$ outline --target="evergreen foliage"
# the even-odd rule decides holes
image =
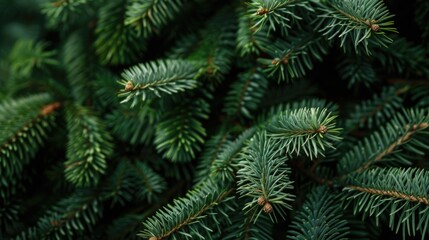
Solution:
[[[0,2],[0,221],[0,239],[121,239],[176,240],[189,239],[241,239],[245,240],[296,239],[426,239],[429,235],[429,156],[429,3],[424,0],[408,2],[396,0],[190,0],[17,0]]]
[[[48,20],[49,27],[58,27],[66,25],[71,25],[76,24],[83,15],[90,15],[87,13],[93,9],[88,7],[93,0],[59,0],[57,1],[50,1],[52,2],[45,1],[41,6],[41,12],[45,15]]]
[[[232,201],[233,197],[228,196],[231,191],[228,185],[216,183],[216,179],[209,178],[203,182],[190,192],[183,198],[176,199],[172,205],[168,205],[159,211],[152,217],[147,219],[144,224],[146,230],[142,232],[141,236],[149,238],[153,237],[157,239],[164,239],[168,237],[172,239],[178,239],[182,238],[189,239],[195,238],[204,239],[204,235],[210,239],[212,228],[217,225],[207,224],[211,221],[214,223],[219,222],[216,220],[217,214],[226,215],[225,211],[231,211],[232,207],[228,206],[228,202]],[[175,211],[180,208],[183,211]]]
[[[97,117],[91,114],[87,108],[78,105],[67,107],[66,117],[68,132],[67,155],[66,153],[67,160],[65,163],[65,178],[70,182],[77,186],[85,186],[96,185],[101,175],[105,173],[107,162],[106,164],[106,159],[112,152],[112,138],[100,121]]]
[[[403,236],[415,236],[419,230],[423,239],[427,233],[427,224],[429,220],[427,205],[428,205],[428,195],[427,191],[428,171],[421,169],[406,169],[398,168],[384,169],[376,168],[360,174],[348,177],[345,181],[350,185],[345,188],[349,193],[343,196],[348,200],[353,200],[348,203],[354,204],[353,208],[355,212],[363,212],[363,217],[374,215],[378,221],[379,216],[385,211],[389,211],[389,227],[397,233],[401,227]]]
[[[360,172],[368,168],[372,165],[382,162],[393,163],[404,165],[409,165],[415,158],[419,154],[423,155],[428,148],[426,137],[419,137],[427,134],[429,117],[427,111],[411,109],[402,113],[398,113],[392,120],[375,132],[361,141],[349,151],[345,153],[338,163],[338,172],[341,174],[348,174],[355,171]],[[402,148],[402,151],[397,151]]]
[[[127,28],[124,21],[126,12],[126,1],[121,0],[117,1],[111,1],[100,9],[99,14],[99,20],[100,22],[97,26],[95,33],[97,37],[94,43],[95,48],[102,64],[125,64],[137,58],[140,52],[135,50],[144,50],[145,46],[143,38],[139,37],[137,33],[130,28]],[[132,48],[128,47],[132,44]]]
[[[335,127],[335,122],[332,121],[337,117],[329,114],[326,109],[312,108],[298,108],[300,109],[289,111],[285,111],[275,118],[267,128],[268,136],[279,142],[278,148],[285,151],[286,154],[291,155],[306,155],[311,159],[320,155],[324,156],[325,148],[334,148],[333,143],[335,141],[339,141],[341,137],[337,136],[341,129]]]
[[[140,97],[142,102],[149,98],[158,97],[162,97],[163,94],[172,94],[194,88],[198,85],[195,76],[197,72],[197,68],[190,62],[179,60],[169,60],[163,61],[161,60],[156,62],[151,62],[147,64],[140,64],[124,71],[122,75],[123,79],[121,83],[124,87],[120,96],[127,97],[121,102],[127,102],[132,100],[132,107],[138,103]]]
[[[210,175],[215,176],[220,176],[221,179],[228,179],[230,180],[234,178],[238,169],[239,165],[240,158],[239,154],[242,152],[246,145],[245,146],[246,141],[254,135],[256,130],[255,128],[249,128],[237,137],[233,142],[229,142],[229,145],[223,151],[219,153],[218,157],[213,161],[210,170]]]
[[[239,80],[234,82],[231,87],[225,98],[225,102],[223,112],[230,116],[242,115],[248,118],[252,118],[251,110],[256,110],[262,98],[267,86],[268,82],[266,78],[255,70],[255,73],[246,73],[238,76]]]
[[[408,89],[399,89],[396,87],[391,87],[387,88],[383,88],[379,96],[378,94],[374,94],[372,98],[362,102],[354,108],[353,112],[350,113],[350,115],[345,124],[348,130],[352,130],[356,128],[362,128],[366,127],[370,129],[374,126],[380,126],[384,122],[392,118],[396,111],[402,107],[403,98],[400,95],[404,93]]]
[[[203,149],[203,153],[201,155],[197,166],[196,167],[194,178],[196,180],[193,182],[197,183],[205,179],[208,174],[210,173],[213,163],[218,160],[222,154],[223,157],[228,156],[234,156],[237,151],[240,150],[243,143],[237,139],[238,145],[237,143],[237,148],[234,148],[235,151],[231,151],[230,145],[234,144],[231,138],[229,131],[223,128],[216,134],[212,136],[206,141]],[[242,138],[245,140],[248,138]],[[224,151],[229,150],[226,152]]]
[[[243,153],[242,159],[239,163],[239,169],[237,173],[238,183],[238,191],[241,196],[250,198],[243,209],[249,211],[253,210],[252,220],[256,220],[262,212],[269,213],[274,212],[269,216],[274,218],[274,221],[277,221],[277,214],[285,219],[285,209],[291,209],[289,202],[293,200],[294,196],[285,191],[293,187],[292,183],[289,179],[290,169],[287,168],[285,162],[287,157],[281,156],[282,150],[275,142],[274,138],[267,138],[267,133],[263,132],[256,135],[251,141],[248,148]]]
[[[70,34],[67,39],[64,45],[63,50],[63,62],[68,81],[72,91],[72,95],[76,102],[81,103],[89,100],[92,94],[91,93],[92,91],[91,80],[94,76],[94,74],[88,66],[91,65],[90,55],[86,54],[85,41],[81,36],[82,32],[77,31]]]
[[[16,42],[8,57],[11,64],[10,69],[11,73],[18,78],[26,78],[30,77],[34,69],[42,69],[49,65],[57,65],[58,63],[54,56],[55,56],[56,52],[54,51],[46,51],[46,44],[42,42],[35,42],[31,40],[21,40]]]
[[[427,62],[423,59],[427,52],[424,48],[418,45],[415,45],[403,38],[397,38],[388,48],[384,48],[380,49],[382,54],[377,55],[376,59],[380,62],[383,68],[387,69],[389,73],[394,74],[398,74],[404,76],[411,76],[409,75],[420,77],[428,75],[429,71],[429,66]]]
[[[55,111],[59,106],[58,102],[52,102],[52,98],[48,95],[44,94],[40,94],[19,99],[4,101],[0,106],[0,110],[1,116],[0,120],[1,131],[0,140],[1,144],[0,151],[0,159],[1,163],[0,168],[1,172],[0,193],[1,198],[6,202],[10,194],[15,193],[22,177],[22,172],[24,167],[36,153],[43,143],[49,130],[53,127],[55,118]]]
[[[348,224],[342,215],[341,207],[341,203],[335,194],[331,194],[326,186],[322,186],[313,189],[310,193],[306,201],[303,205],[301,210],[299,211],[291,225],[291,229],[288,234],[288,239],[344,239],[349,234],[348,230],[349,230]]]
[[[137,29],[138,33],[143,35],[145,37],[149,37],[153,33],[159,31],[158,29],[162,28],[168,21],[173,19],[174,15],[178,13],[183,5],[183,0],[148,0],[150,1],[142,0],[136,0],[138,1],[133,1],[128,4],[126,12],[126,17],[124,22],[126,25],[130,25]]]
[[[388,45],[386,44],[393,41],[385,32],[396,32],[396,30],[393,26],[392,16],[382,1],[372,0],[348,0],[344,1],[338,0],[327,0],[321,2],[319,9],[321,13],[319,16],[322,20],[318,24],[319,31],[329,39],[340,38],[340,47],[346,50],[345,46],[346,42],[352,43],[356,52],[360,49],[357,47],[363,45],[367,53],[369,53],[368,44],[370,38],[379,45],[386,46]]]
[[[350,89],[353,85],[357,85],[363,83],[366,87],[370,87],[372,83],[379,81],[376,71],[368,58],[359,56],[360,57],[354,56],[348,56],[342,60],[337,66],[339,75],[341,76],[341,78],[348,82],[348,86]]]
[[[202,99],[195,99],[194,102],[184,102],[175,108],[165,112],[159,122],[156,128],[154,144],[155,144],[158,151],[163,153],[163,156],[174,161],[178,161],[185,162],[195,158],[196,152],[201,149],[201,144],[204,143],[204,139],[206,132],[200,120],[206,119],[209,108],[208,104]]]
[[[243,214],[237,214],[231,217],[231,223],[225,230],[226,233],[224,239],[248,239],[250,240],[265,239],[269,240],[273,238],[270,233],[273,228],[271,221],[269,221],[267,215],[260,215],[260,218],[255,222],[250,221],[250,219]]]
[[[309,32],[307,33],[302,33],[298,36],[288,36],[288,41],[284,41],[279,39],[271,45],[267,47],[266,52],[270,55],[270,59],[260,59],[261,63],[266,66],[265,71],[269,73],[268,76],[276,76],[277,79],[287,81],[298,78],[301,78],[305,76],[307,71],[313,69],[313,60],[321,60],[323,55],[325,55],[329,46],[323,39],[322,36],[319,36],[313,32]],[[311,55],[306,53],[311,51]]]

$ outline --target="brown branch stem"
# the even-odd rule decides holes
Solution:
[[[398,191],[392,190],[382,190],[378,189],[361,187],[357,186],[348,186],[346,187],[357,191],[373,194],[380,195],[389,197],[393,197],[407,200],[408,201],[421,203],[427,205],[429,205],[429,200],[425,197],[409,195],[406,194]]]

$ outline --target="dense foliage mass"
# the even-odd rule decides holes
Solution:
[[[429,238],[429,44],[429,2],[425,0],[406,1],[394,0],[116,0],[0,0],[1,37],[0,42],[0,239],[143,239],[154,240],[177,239],[376,239],[382,235],[390,238]]]

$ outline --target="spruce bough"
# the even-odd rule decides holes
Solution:
[[[429,236],[429,157],[429,59],[428,36],[429,4],[423,0],[408,5],[398,0],[246,0],[215,1],[190,0],[42,0],[0,2],[0,18],[3,25],[0,49],[0,239],[259,239],[373,239],[383,235],[424,239]],[[403,12],[416,14],[413,19]]]

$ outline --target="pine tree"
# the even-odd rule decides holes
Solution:
[[[407,239],[425,239],[429,237],[429,33],[429,5],[427,1],[371,0],[232,0],[228,1],[200,0],[17,0],[0,2],[1,39],[0,48],[0,239],[144,239],[153,240],[182,239],[375,239],[384,236]]]

